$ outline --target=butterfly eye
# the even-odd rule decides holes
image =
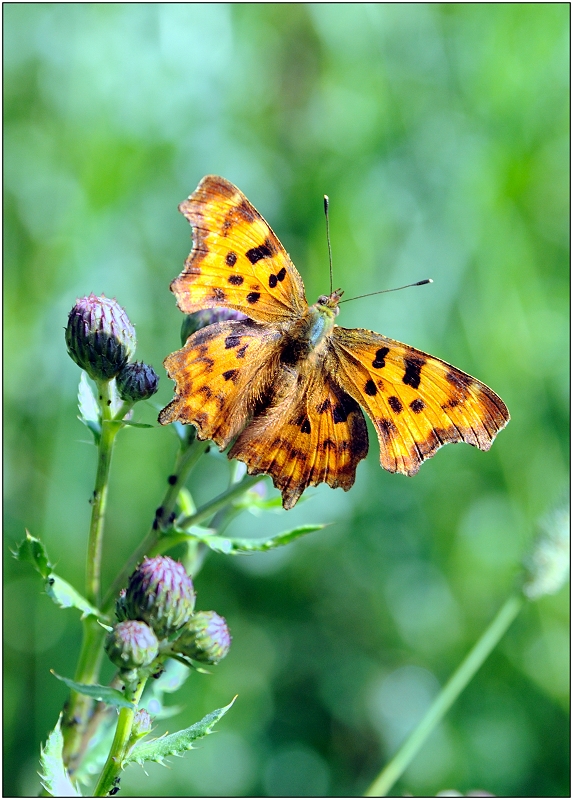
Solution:
[[[325,305],[328,303],[328,299],[330,299],[326,296],[322,295],[317,299],[318,304]]]

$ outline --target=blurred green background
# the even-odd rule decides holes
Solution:
[[[359,301],[342,308],[341,325],[368,327],[439,356],[489,383],[511,409],[512,421],[487,455],[469,447],[443,448],[413,479],[382,472],[375,437],[351,493],[313,488],[293,511],[256,517],[246,513],[233,524],[234,535],[261,536],[317,520],[333,524],[283,550],[243,559],[211,555],[196,580],[199,608],[214,608],[228,619],[235,639],[230,656],[208,676],[194,674],[172,701],[184,707],[180,715],[157,724],[156,733],[185,726],[239,694],[236,705],[199,749],[164,767],[130,768],[121,782],[124,795],[359,795],[393,753],[510,592],[541,517],[564,500],[568,484],[569,336],[569,5],[565,4],[220,4],[4,4],[5,578],[4,795],[37,795],[38,750],[56,721],[67,691],[48,671],[72,676],[81,633],[77,611],[56,610],[31,571],[8,556],[26,528],[44,541],[61,575],[81,588],[96,455],[75,415],[79,370],[66,354],[63,330],[74,299],[92,291],[116,297],[138,328],[138,354],[161,373],[158,403],[167,404],[173,389],[160,364],[178,346],[181,316],[168,289],[190,249],[190,228],[176,208],[206,173],[219,173],[237,184],[275,229],[303,276],[310,302],[329,288],[322,194],[330,195],[335,282],[353,296],[432,276],[434,285]],[[528,606],[395,788],[396,794],[481,789],[500,795],[569,795],[568,594],[565,590]],[[104,577],[108,583],[150,525],[177,447],[170,429],[123,432],[114,459]],[[199,503],[225,488],[231,466],[205,457],[189,483]],[[135,418],[153,422],[157,411],[148,403]]]

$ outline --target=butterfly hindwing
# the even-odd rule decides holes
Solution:
[[[488,451],[497,433],[509,422],[509,413],[504,403],[489,387],[449,364],[416,349],[368,330],[334,327],[327,361],[342,388],[358,401],[368,413],[376,429],[380,445],[382,466],[389,471],[412,475],[417,472],[422,462],[433,455],[444,444],[451,442],[464,442]]]
[[[189,337],[184,347],[168,356],[164,363],[169,377],[176,381],[175,398],[159,415],[159,423],[166,424],[175,421],[196,425],[199,439],[212,439],[223,449],[244,427],[273,382],[279,366],[280,350],[279,346],[280,334],[269,326],[247,320],[220,322],[203,328]]]
[[[284,366],[276,381],[277,394],[267,409],[256,417],[240,435],[228,456],[244,461],[252,474],[264,473],[271,475],[274,485],[283,493],[283,507],[291,509],[307,487],[325,482],[333,488],[341,487],[347,491],[354,483],[357,463],[369,452],[366,424],[358,404],[335,383],[322,363],[302,362],[300,372]]]
[[[191,224],[193,231],[193,247],[182,272],[171,284],[171,289],[176,296],[179,307],[185,314],[212,307],[227,307],[235,309],[260,322],[283,322],[304,312],[307,308],[302,279],[279,240],[268,224],[238,189],[228,181],[218,176],[205,176],[193,194],[178,207]]]

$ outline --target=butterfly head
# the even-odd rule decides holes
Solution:
[[[319,311],[329,316],[337,316],[339,312],[339,302],[344,290],[338,289],[333,291],[330,295],[320,295],[315,306]]]

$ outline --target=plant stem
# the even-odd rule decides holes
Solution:
[[[86,598],[93,606],[100,607],[101,560],[105,514],[107,502],[109,475],[114,442],[120,427],[118,423],[113,421],[110,409],[111,397],[110,381],[97,383],[98,395],[102,416],[102,428],[98,451],[98,464],[95,485],[92,502],[92,511],[88,543],[88,551],[86,569]]]
[[[191,470],[205,451],[207,444],[195,438],[190,444],[185,443],[180,448],[173,471],[174,481],[170,482],[160,507],[162,510],[161,519],[168,520],[175,507],[180,489],[184,485]],[[160,532],[157,517],[147,534],[139,546],[126,563],[108,591],[103,602],[102,610],[111,610],[119,592],[125,586],[130,575],[134,568],[145,556],[150,555],[152,549],[157,542]]]
[[[92,498],[92,510],[88,540],[88,549],[86,563],[86,580],[85,597],[94,607],[99,607],[100,599],[101,561],[104,526],[110,469],[115,438],[121,426],[112,420],[111,404],[113,391],[111,382],[97,382],[98,402],[101,412],[101,434],[98,446],[98,460],[94,492]],[[64,741],[64,762],[72,775],[77,765],[77,758],[82,736],[93,702],[90,698],[72,690],[65,707],[62,726]],[[81,649],[74,678],[79,683],[92,683],[97,682],[102,655],[101,641],[105,632],[92,615],[83,619],[83,636]]]
[[[234,484],[222,493],[201,507],[193,514],[178,520],[177,524],[179,528],[183,528],[187,529],[204,521],[232,501],[239,497],[252,486],[261,481],[262,475],[245,475],[238,483]]]
[[[434,701],[417,727],[403,744],[398,752],[382,771],[368,789],[364,796],[369,797],[385,797],[403,773],[427,738],[477,671],[500,640],[521,609],[525,601],[521,592],[515,592],[508,599],[489,626],[448,681]]]
[[[102,797],[107,796],[109,792],[114,786],[114,781],[121,771],[123,761],[127,753],[127,748],[138,703],[144,690],[147,679],[140,679],[135,690],[130,693],[126,693],[127,698],[134,704],[136,708],[121,708],[113,742],[107,759],[94,792],[94,797]]]

